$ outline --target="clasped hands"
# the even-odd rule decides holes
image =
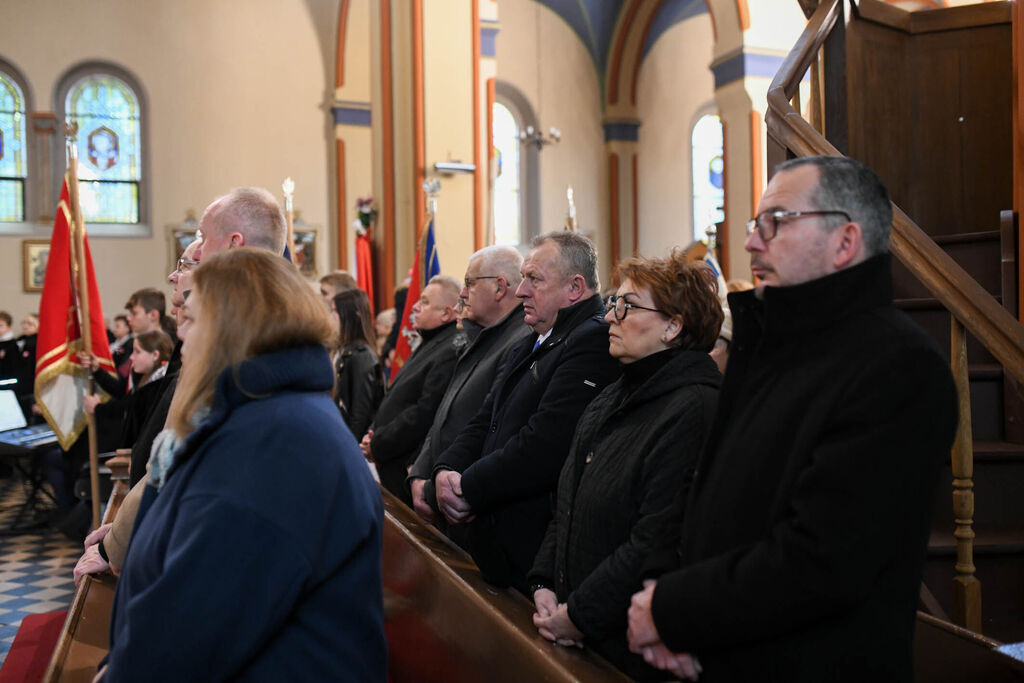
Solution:
[[[533,616],[533,622],[542,637],[559,645],[567,647],[584,647],[582,642],[584,635],[573,623],[568,614],[568,607],[566,603],[558,603],[556,594],[548,589],[542,588],[534,591],[534,600],[536,612]]]
[[[643,590],[633,595],[628,613],[628,633],[629,647],[631,651],[642,656],[649,665],[659,669],[669,671],[680,679],[697,681],[701,670],[698,660],[693,655],[686,653],[674,653],[662,643],[651,613],[651,604],[656,584],[656,580],[645,580]]]
[[[473,520],[476,516],[467,500],[464,498],[461,486],[461,474],[451,470],[443,470],[437,473],[435,480],[436,495],[438,506],[442,513],[451,524],[467,523]]]

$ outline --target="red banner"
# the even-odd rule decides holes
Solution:
[[[79,268],[85,268],[92,355],[99,360],[101,368],[116,373],[111,356],[88,241],[83,233],[81,242],[83,254],[79,254],[73,224],[67,173],[61,193],[52,235],[39,313],[35,391],[37,405],[56,435],[62,448],[69,449],[87,424],[82,404],[88,381],[88,372],[79,365],[77,354],[86,349],[79,318]]]

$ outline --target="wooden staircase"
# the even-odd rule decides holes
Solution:
[[[851,1],[852,19],[844,19],[845,0],[822,0],[809,18],[808,26],[771,84],[767,116],[769,169],[789,157],[845,153],[872,166],[889,186],[894,202],[894,286],[897,303],[947,350],[961,395],[962,428],[935,499],[934,520],[921,602],[932,615],[920,615],[916,645],[919,680],[997,680],[985,677],[950,677],[954,671],[1021,670],[999,658],[998,643],[1024,640],[1024,396],[1024,328],[1018,323],[1018,227],[1013,207],[1011,6],[1009,2],[909,13],[877,0]],[[799,83],[811,69],[810,106],[805,118],[800,112]],[[957,629],[951,621],[974,630]]]

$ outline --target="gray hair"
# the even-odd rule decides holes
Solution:
[[[597,268],[597,253],[594,244],[587,238],[578,232],[560,231],[553,231],[535,237],[531,243],[531,248],[538,248],[546,242],[553,242],[559,247],[559,261],[563,277],[567,280],[578,274],[583,277],[588,288],[599,292],[600,286]]]
[[[427,284],[427,286],[436,284],[442,289],[445,299],[445,304],[449,305],[453,307],[457,304],[462,288],[462,283],[453,277],[448,275],[439,274],[432,277]]]
[[[861,226],[866,255],[870,257],[888,251],[892,222],[892,209],[889,194],[884,184],[874,171],[859,161],[843,156],[812,156],[789,160],[777,166],[776,172],[786,171],[806,165],[817,167],[819,178],[811,196],[816,209],[845,211],[851,220]],[[844,223],[841,217],[826,217],[826,229],[831,230]]]
[[[481,259],[481,268],[487,275],[500,276],[505,280],[509,288],[515,290],[522,280],[521,269],[523,258],[519,251],[514,247],[506,245],[492,245],[479,250],[470,257],[470,262],[477,258]]]
[[[262,188],[252,187],[235,189],[217,200],[216,218],[213,228],[221,235],[233,232],[238,232],[245,236],[245,245],[268,250],[279,255],[283,254],[286,236],[286,225],[284,213],[276,199],[270,192]]]

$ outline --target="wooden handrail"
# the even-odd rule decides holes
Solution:
[[[938,247],[926,233],[898,207],[894,205],[891,251],[1004,367],[1007,372],[1020,382],[1024,383],[1024,327],[950,257]],[[798,156],[823,155],[839,155],[838,150],[809,125],[789,103],[803,77],[840,15],[840,0],[823,0],[775,77],[768,91],[766,121],[769,135]]]

